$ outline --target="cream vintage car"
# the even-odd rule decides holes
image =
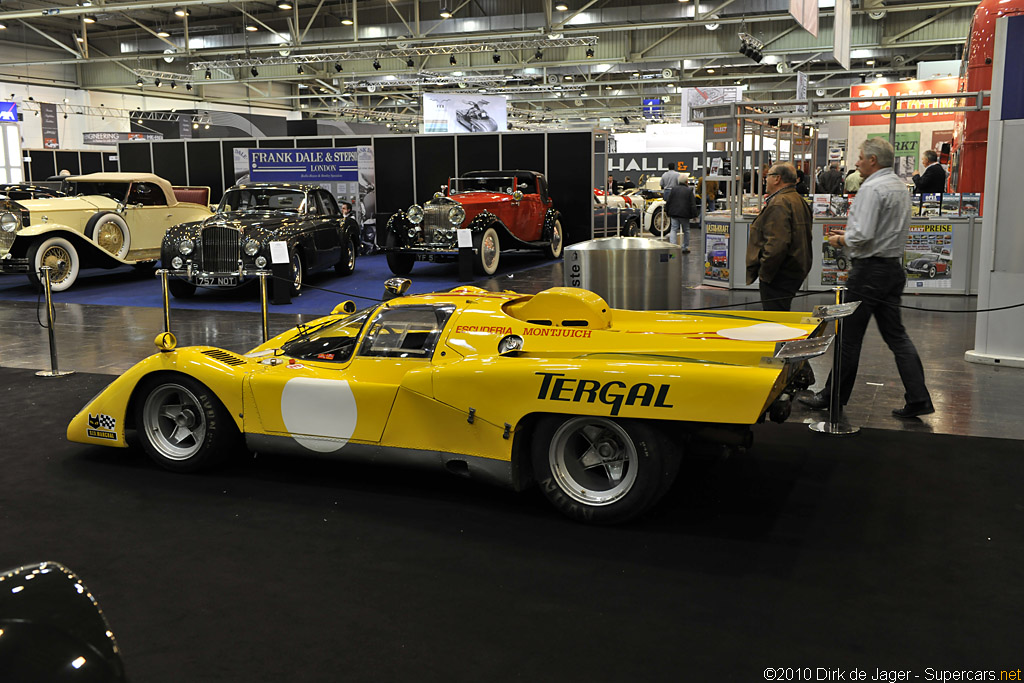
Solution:
[[[0,202],[0,273],[27,273],[30,282],[38,285],[42,266],[50,266],[49,278],[53,291],[64,291],[74,284],[82,267],[114,267],[127,264],[149,267],[159,259],[161,243],[168,228],[179,223],[199,221],[213,214],[209,207],[209,187],[172,187],[168,181],[153,174],[137,173],[98,173],[68,177],[65,182],[66,197]]]
[[[628,190],[623,192],[623,196],[629,198],[634,206],[642,209],[642,230],[650,233],[656,237],[661,237],[668,234],[670,229],[670,219],[665,210],[666,202],[662,195],[662,191],[660,187],[660,177],[652,176],[646,180],[641,187]]]

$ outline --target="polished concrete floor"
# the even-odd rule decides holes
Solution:
[[[904,310],[904,321],[923,361],[936,412],[920,419],[901,420],[890,415],[891,409],[903,406],[903,391],[892,356],[873,325],[865,340],[858,382],[844,416],[850,424],[884,429],[1024,439],[1024,423],[1021,406],[1024,402],[1024,369],[978,365],[965,362],[962,355],[974,346],[974,314],[958,312],[975,308],[976,298],[963,296],[917,295],[903,297],[904,305],[940,311]],[[163,329],[163,312],[159,309],[55,303],[59,369],[117,375],[154,351],[153,338]],[[172,328],[182,345],[213,345],[242,353],[262,342],[259,314],[217,311],[172,310]],[[38,317],[45,319],[45,307],[32,303],[0,301],[0,366],[37,369],[49,369],[48,332],[39,324]],[[700,286],[703,266],[700,254],[690,253],[684,263],[683,309],[748,303],[740,308],[760,308],[756,291],[731,291]],[[508,289],[531,294],[562,283],[562,263],[556,263],[475,283],[489,289]],[[301,322],[305,316],[271,313],[270,334],[277,334]],[[793,310],[809,310],[813,305],[831,302],[832,293],[819,293],[796,301]],[[827,418],[825,413],[806,410],[797,403],[790,420],[816,422]],[[832,359],[829,354],[813,361],[819,382],[827,376]],[[1005,314],[1020,315],[1016,309]]]

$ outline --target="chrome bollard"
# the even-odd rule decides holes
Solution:
[[[49,275],[51,268],[50,266],[42,266],[41,269],[42,274],[41,279],[43,283],[45,293],[47,310],[49,346],[51,365],[51,370],[48,371],[44,370],[38,371],[34,374],[41,377],[56,377],[74,374],[73,371],[59,371],[54,329],[54,313]]]
[[[168,277],[168,269],[161,269],[157,271],[157,273],[161,280],[164,320],[164,332],[170,332],[170,313],[169,300]]]
[[[832,378],[830,395],[829,416],[829,421],[809,424],[810,429],[817,432],[841,436],[856,434],[860,431],[860,427],[851,425],[842,421],[842,405],[840,395],[840,383],[843,319],[838,317],[835,321],[835,335],[833,343],[833,365],[831,373]],[[833,288],[836,293],[836,304],[845,303],[845,293],[848,289],[844,286],[837,286]]]
[[[263,341],[266,342],[269,338],[268,313],[267,279],[270,273],[266,271],[260,271],[258,274],[260,281],[260,293],[262,321]]]

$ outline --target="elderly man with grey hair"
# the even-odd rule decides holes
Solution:
[[[874,138],[862,143],[857,167],[864,179],[850,210],[846,230],[835,230],[828,238],[833,247],[845,246],[850,254],[852,266],[848,276],[849,300],[861,302],[857,310],[845,320],[841,362],[840,400],[844,405],[848,402],[855,384],[863,338],[871,317],[875,318],[880,334],[893,353],[905,391],[905,406],[891,411],[898,418],[911,418],[935,412],[926,386],[922,362],[903,325],[899,306],[906,279],[902,257],[908,236],[911,217],[911,200],[904,183],[893,171],[894,152],[891,144],[883,138]],[[823,409],[828,406],[831,382],[835,379],[830,376],[822,392],[800,401],[814,409]]]
[[[747,285],[758,279],[763,309],[767,311],[789,311],[792,300],[811,269],[812,261],[812,230],[813,218],[811,209],[796,190],[797,174],[791,163],[777,163],[768,170],[765,181],[768,194],[763,208],[750,227],[746,257]]]

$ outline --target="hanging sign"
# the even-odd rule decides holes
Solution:
[[[42,131],[43,145],[46,149],[55,149],[59,148],[59,134],[57,118],[57,106],[53,103],[40,103],[40,119]]]

